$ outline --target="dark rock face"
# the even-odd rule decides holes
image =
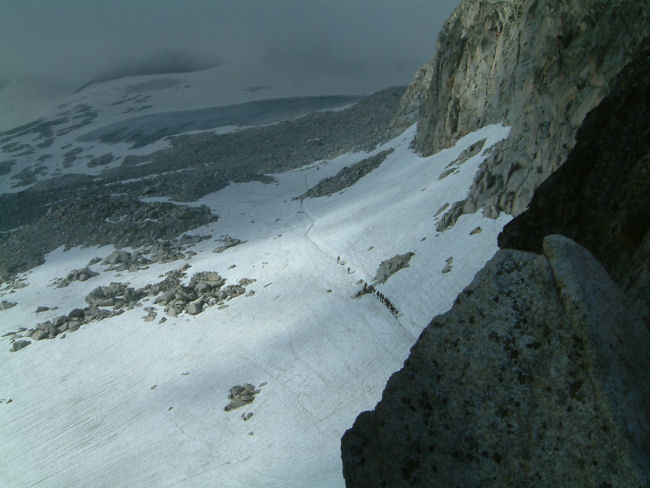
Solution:
[[[650,22],[650,3],[630,0],[615,1],[553,0],[463,0],[441,30],[435,55],[428,70],[419,72],[402,104],[404,113],[398,113],[394,125],[402,127],[412,122],[408,112],[417,100],[425,99],[418,120],[417,150],[430,154],[450,145],[462,136],[487,124],[504,122],[513,128],[501,151],[494,152],[477,175],[469,195],[463,202],[462,212],[471,213],[484,206],[493,214],[503,210],[516,216],[526,209],[536,187],[561,165],[574,143],[574,137],[584,117],[609,91],[609,82],[632,57],[637,46],[647,34],[647,26]],[[425,85],[429,70],[431,82]],[[420,92],[427,85],[424,97]]]
[[[181,206],[168,203],[147,203],[128,197],[87,194],[83,196],[50,208],[47,214],[13,232],[0,233],[0,276],[14,274],[31,268],[43,262],[45,254],[64,244],[67,248],[82,245],[103,245],[112,244],[118,247],[151,245],[159,240],[171,240],[188,230],[218,220],[206,206],[197,207]]]
[[[543,236],[552,233],[560,233],[568,236],[590,249],[626,293],[629,300],[650,328],[650,313],[648,302],[650,293],[650,146],[650,41],[639,58],[626,67],[617,78],[610,95],[603,100],[598,107],[588,114],[577,136],[576,144],[564,165],[538,188],[528,210],[509,223],[498,238],[501,247],[541,252]]]
[[[393,152],[393,148],[364,159],[350,166],[346,166],[335,175],[322,180],[316,185],[294,199],[316,198],[324,196],[329,196],[345,189],[353,185],[366,175],[378,167],[385,160],[387,156]]]
[[[649,332],[629,309],[622,292],[588,251],[563,236],[550,236],[544,243],[545,256],[520,251],[502,250],[476,276],[472,284],[461,293],[451,311],[434,319],[420,336],[402,370],[392,376],[376,409],[362,414],[342,439],[343,469],[347,487],[474,487],[643,486],[648,480],[648,465],[650,389],[644,377],[650,366],[647,354]]]

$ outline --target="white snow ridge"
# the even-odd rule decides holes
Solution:
[[[449,309],[455,297],[497,250],[497,235],[510,217],[484,218],[481,211],[460,217],[455,225],[442,233],[436,231],[441,206],[463,199],[490,147],[507,137],[510,128],[492,124],[464,137],[453,147],[430,157],[420,157],[409,148],[415,126],[368,154],[351,153],[275,176],[277,183],[235,183],[196,202],[208,205],[220,219],[191,233],[214,236],[195,245],[196,254],[185,261],[153,264],[148,269],[129,273],[103,272],[89,284],[76,281],[64,288],[51,287],[52,280],[86,264],[93,256],[106,257],[114,248],[79,248],[51,253],[44,264],[25,274],[28,286],[1,298],[19,304],[1,313],[0,334],[41,322],[86,305],[83,298],[93,287],[126,280],[135,288],[160,281],[161,274],[189,263],[188,277],[202,271],[218,271],[230,284],[244,278],[257,280],[246,287],[249,293],[227,302],[228,307],[209,307],[197,315],[169,316],[149,298],[141,305],[154,307],[158,319],[146,322],[144,307],[136,307],[118,316],[84,326],[61,339],[34,341],[22,351],[10,352],[7,337],[1,343],[2,380],[0,384],[0,478],[12,487],[221,487],[343,487],[339,440],[360,412],[375,407],[390,375],[401,367],[418,335],[434,316]],[[393,148],[381,165],[352,186],[329,197],[293,199],[327,177],[368,156]],[[409,264],[376,287],[393,305],[396,315],[372,293],[356,297],[364,282],[371,284],[381,261],[413,251]],[[226,412],[230,387],[247,383],[259,390],[251,403]],[[472,144],[485,139],[483,149],[463,163],[449,166]],[[246,242],[214,254],[219,237],[228,235]],[[58,306],[58,310],[33,313],[39,305]]]

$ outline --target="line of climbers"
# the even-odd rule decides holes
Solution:
[[[397,317],[399,314],[399,312],[389,299],[372,285],[362,280],[357,283],[363,282],[363,289],[358,292],[355,298],[358,298],[366,294],[372,294],[378,298],[381,303],[385,305],[392,314]],[[346,261],[337,256],[337,264],[344,265],[346,264]],[[347,267],[347,273],[352,274],[350,267]]]
[[[394,316],[398,316],[399,312],[388,298],[371,284],[369,284],[364,281],[363,284],[363,290],[360,291],[357,296],[359,297],[365,294],[371,293],[377,297],[381,303],[385,305]]]

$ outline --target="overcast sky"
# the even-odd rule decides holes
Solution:
[[[438,30],[460,0],[0,0],[0,78],[32,77],[76,87],[91,79],[101,77],[111,72],[128,70],[148,59],[159,59],[163,53],[174,52],[203,65],[224,62],[243,61],[278,67],[288,72],[351,73],[358,77],[378,78],[410,80],[416,69],[433,55]]]

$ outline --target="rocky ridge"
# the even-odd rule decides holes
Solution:
[[[628,0],[587,2],[576,0],[463,0],[442,28],[433,60],[417,74],[392,125],[393,133],[412,123],[414,109],[420,100],[425,100],[417,117],[418,129],[415,145],[418,150],[428,155],[449,146],[462,136],[487,124],[503,122],[513,128],[503,147],[486,160],[476,177],[468,197],[451,208],[447,220],[455,221],[460,215],[484,208],[488,216],[504,211],[516,216],[526,209],[536,187],[561,165],[574,143],[574,137],[585,115],[609,92],[611,80],[632,57],[647,32],[650,21],[650,8],[647,3]]]

